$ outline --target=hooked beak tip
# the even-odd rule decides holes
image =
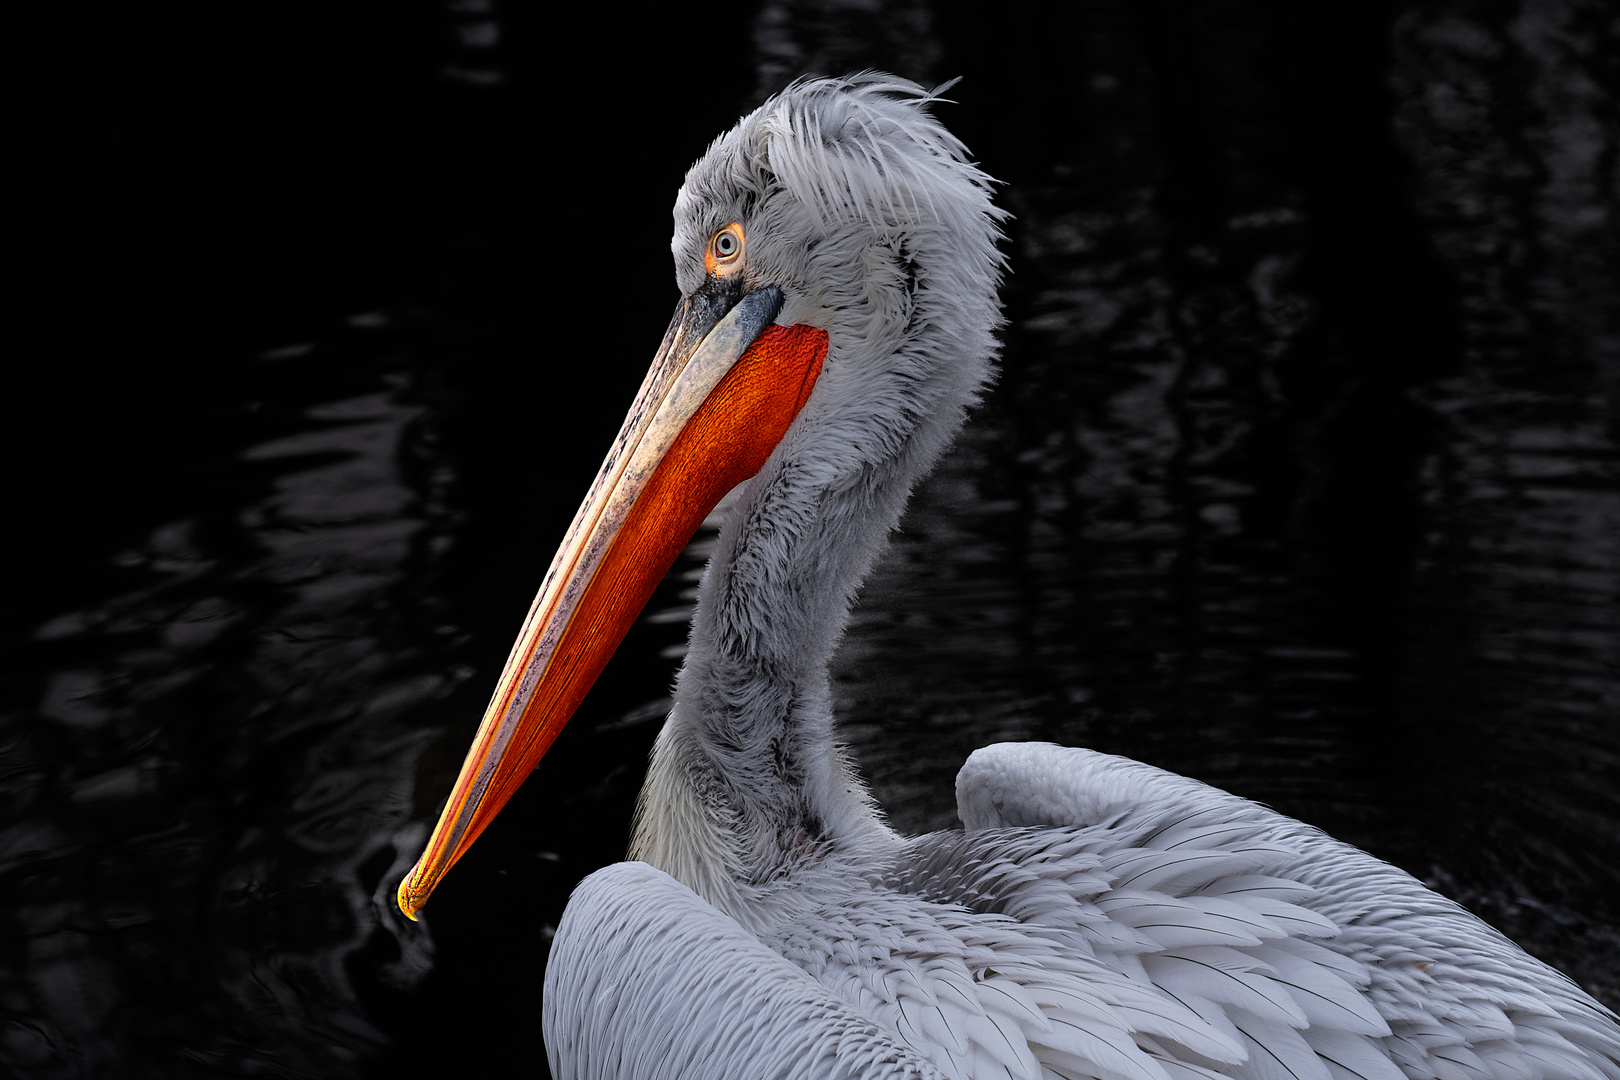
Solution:
[[[413,922],[418,922],[417,913],[423,905],[414,895],[414,891],[411,887],[411,879],[408,875],[399,885],[396,895],[396,903],[401,913],[409,920]]]

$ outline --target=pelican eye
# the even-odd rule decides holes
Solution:
[[[712,242],[712,247],[715,257],[719,260],[725,261],[733,259],[740,253],[742,245],[740,237],[734,231],[727,229],[717,233]]]

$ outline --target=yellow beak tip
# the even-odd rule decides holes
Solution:
[[[409,879],[401,883],[396,895],[396,901],[400,911],[406,918],[413,922],[419,921],[416,914],[423,905],[415,900],[409,887]]]

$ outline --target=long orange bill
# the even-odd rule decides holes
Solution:
[[[537,764],[580,703],[665,574],[706,515],[731,488],[759,471],[807,399],[827,353],[827,333],[810,327],[772,325],[783,300],[774,286],[743,294],[740,282],[712,281],[679,305],[641,390],[551,565],[514,646],[457,781],[421,858],[398,888],[401,911],[413,919],[441,878],[487,826]]]

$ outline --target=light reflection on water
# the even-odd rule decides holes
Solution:
[[[122,584],[94,607],[55,615],[34,632],[38,658],[62,664],[45,678],[34,725],[14,729],[8,753],[8,793],[24,812],[0,837],[11,885],[7,916],[25,951],[5,983],[9,1009],[30,1019],[7,1028],[8,1059],[28,1075],[130,1075],[183,1062],[222,1073],[263,1066],[302,1076],[341,1071],[386,1039],[360,1011],[343,964],[375,928],[391,892],[384,878],[425,835],[411,816],[414,762],[435,728],[401,721],[448,694],[465,674],[405,629],[413,616],[395,610],[423,565],[420,552],[434,512],[402,478],[395,459],[424,408],[404,399],[402,377],[385,372],[363,393],[306,403],[286,433],[249,444],[237,455],[244,468],[261,470],[263,494],[224,520],[212,508],[198,517],[165,521],[112,559]],[[419,978],[431,961],[431,939],[409,939],[386,974],[397,984]]]
[[[1040,145],[1017,145],[1029,107],[1022,83],[971,70],[949,121],[1009,184],[1011,275],[1004,375],[915,503],[853,614],[834,676],[841,728],[896,825],[909,831],[951,826],[954,772],[973,747],[1001,739],[1050,739],[1132,755],[1260,799],[1399,863],[1470,906],[1615,1005],[1620,991],[1620,356],[1614,166],[1620,104],[1592,3],[1569,0],[1511,18],[1445,4],[1395,18],[1384,86],[1348,83],[1340,114],[1300,118],[1289,94],[1319,104],[1287,27],[1235,22],[1211,38],[1142,28],[1110,4],[1087,5],[1070,46],[1093,67],[1044,99]],[[533,322],[445,288],[440,302],[366,311],[258,356],[214,408],[240,421],[233,438],[201,444],[167,476],[117,475],[130,492],[197,484],[66,569],[61,604],[30,625],[4,704],[0,1060],[24,1076],[413,1073],[439,1065],[537,1067],[532,1030],[545,937],[578,877],[622,852],[630,806],[679,646],[695,561],[683,562],[536,780],[459,868],[418,927],[391,914],[391,893],[444,796],[523,604],[579,491],[557,479],[595,466],[603,441],[582,438],[577,464],[532,439],[511,342],[466,325]],[[768,3],[753,27],[761,77],[881,64],[924,79],[974,64],[951,20],[918,3],[875,25],[869,11]],[[501,12],[483,3],[453,5],[450,82],[505,87]],[[542,472],[510,463],[515,447],[547,461]],[[457,1026],[477,1022],[488,1039],[460,1046]],[[626,401],[601,403],[610,426]]]

